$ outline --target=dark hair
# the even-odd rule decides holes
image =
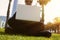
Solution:
[[[27,5],[31,5],[33,0],[27,1],[29,0],[25,0],[25,4]]]

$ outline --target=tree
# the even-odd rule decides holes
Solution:
[[[60,31],[60,17],[56,17],[55,19],[54,17],[54,22],[57,27],[58,33],[60,32],[59,29]]]
[[[43,24],[44,25],[44,5],[45,5],[51,0],[40,0],[38,1],[39,3],[42,7],[42,17],[41,21]],[[44,28],[44,26],[42,27]]]
[[[45,27],[46,30],[50,30],[50,32],[53,31],[56,33],[57,31],[56,32],[57,28],[57,27],[54,23],[48,22]]]
[[[6,20],[5,27],[5,31],[6,33],[7,23],[9,18],[10,8],[12,0],[9,0],[8,8],[7,13]]]
[[[45,27],[46,30],[48,30],[52,31],[52,26],[54,25],[50,22],[48,22]]]

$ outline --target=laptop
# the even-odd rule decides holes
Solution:
[[[17,7],[16,19],[20,20],[33,21],[40,22],[40,7],[36,6],[24,5],[18,4]]]

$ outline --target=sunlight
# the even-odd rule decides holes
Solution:
[[[51,0],[45,7],[45,24],[47,24],[49,22],[53,22],[55,20],[52,20],[56,17],[60,17],[60,0]]]
[[[54,20],[56,23],[60,23],[60,17],[56,17]]]
[[[6,16],[8,5],[9,1],[7,0],[0,0],[0,16]]]
[[[46,5],[45,6],[45,20],[44,24],[47,24],[48,22],[52,22],[52,24],[54,20],[52,20],[56,17],[60,17],[60,0],[52,0]],[[1,1],[3,2],[0,2],[0,16],[2,16],[6,15],[5,12],[6,14],[6,10],[5,10],[7,7],[7,3],[5,8],[5,1]],[[24,0],[19,0],[18,3],[23,4],[24,4]],[[36,5],[34,4],[39,5],[37,4],[36,3],[37,0],[32,0],[34,1],[32,5]],[[7,0],[6,3],[8,2]],[[3,4],[1,3],[4,2]],[[11,8],[11,10],[12,10],[12,9]]]

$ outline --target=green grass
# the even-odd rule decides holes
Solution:
[[[4,29],[0,29],[0,40],[60,40],[60,34],[51,34],[53,35],[49,38],[43,37],[35,37],[29,36],[31,37],[27,36],[16,35],[12,35],[4,34]]]

